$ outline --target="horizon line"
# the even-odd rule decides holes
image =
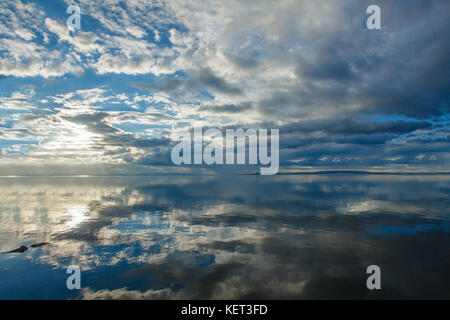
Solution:
[[[212,173],[192,173],[163,172],[159,173],[141,173],[119,174],[75,174],[71,175],[65,174],[57,175],[59,174],[34,174],[0,175],[0,178],[15,178],[38,177],[50,177],[61,178],[65,177],[78,178],[103,177],[122,177],[145,176],[181,175],[184,176],[213,176],[228,175],[232,176],[239,175],[243,176],[254,175],[259,175],[259,172],[237,173],[214,172]],[[306,171],[284,172],[279,172],[273,176],[282,175],[305,175],[348,174],[371,175],[449,175],[450,171],[378,171],[356,170],[320,170],[318,171]]]

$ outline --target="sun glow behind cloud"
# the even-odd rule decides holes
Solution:
[[[61,152],[79,150],[90,150],[95,142],[95,138],[100,138],[99,135],[91,133],[87,129],[85,125],[80,125],[67,121],[63,121],[59,126],[62,132],[58,132],[58,134],[48,141],[41,144],[41,148],[44,150],[56,150]]]

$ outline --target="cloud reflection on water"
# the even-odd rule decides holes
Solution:
[[[21,254],[0,256],[0,298],[12,297],[39,298],[30,286],[41,286],[47,273],[65,279],[63,274],[70,263],[80,265],[83,272],[83,291],[71,292],[55,279],[46,297],[55,298],[228,298],[370,298],[399,297],[406,298],[449,297],[450,237],[448,230],[449,212],[449,176],[333,175],[291,175],[270,177],[250,176],[177,176],[53,178],[0,178],[0,251],[8,251],[21,245],[47,241],[50,245]],[[382,269],[382,292],[369,292],[365,286],[365,267],[377,263]],[[11,291],[18,281],[29,282],[19,293]],[[19,271],[29,272],[27,280],[17,280]],[[41,270],[42,277],[33,278],[31,270]],[[403,232],[417,227],[422,232]]]

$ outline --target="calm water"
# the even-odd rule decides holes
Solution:
[[[54,299],[130,298],[162,299],[183,298],[221,299],[254,298],[288,299],[317,298],[450,298],[450,176],[350,175],[288,175],[282,176],[180,176],[45,178],[0,178],[0,251],[8,251],[24,245],[30,249],[24,253],[0,254],[0,298]],[[373,264],[380,265],[382,289],[376,292],[366,289],[366,267]],[[82,269],[81,290],[68,290],[66,286],[66,267],[78,264]],[[49,245],[31,249],[32,244],[49,241]]]

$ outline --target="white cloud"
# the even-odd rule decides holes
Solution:
[[[55,33],[58,37],[60,41],[66,41],[75,47],[76,50],[82,53],[87,55],[93,51],[98,50],[100,47],[96,42],[98,38],[96,34],[92,32],[77,31],[75,36],[71,36],[68,28],[64,25],[56,21],[46,17],[45,21],[45,25],[50,32]]]
[[[35,36],[33,32],[29,30],[25,29],[17,29],[16,31],[15,29],[15,33],[21,37],[23,39],[28,41],[33,39]]]

